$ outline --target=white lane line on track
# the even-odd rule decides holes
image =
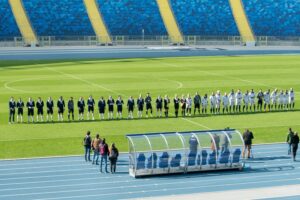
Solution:
[[[1,192],[6,191],[22,190],[39,189],[57,188],[64,187],[88,186],[96,185],[98,186],[107,184],[120,183],[137,183],[140,187],[149,186],[149,184],[144,185],[139,184],[140,182],[147,181],[147,182],[153,180],[151,179],[144,179],[140,180],[130,179],[131,180],[117,181],[110,181],[91,183],[86,183],[86,182],[78,184],[64,184],[60,185],[46,186],[30,187],[16,188],[0,189]],[[226,181],[234,181],[244,179],[256,179],[261,178],[276,177],[293,176],[294,178],[298,175],[300,175],[300,171],[299,173],[295,172],[297,173],[289,173],[277,174],[259,175],[255,176],[255,175],[232,177],[226,177]],[[218,178],[214,179],[207,179],[204,184],[206,184],[210,182],[219,182],[224,180],[224,178]],[[199,180],[192,180],[187,179],[187,180],[176,183],[183,183],[187,184],[197,182],[199,182]],[[107,188],[103,187],[99,187],[99,190],[106,190],[111,189],[111,187],[107,187]],[[89,179],[78,179],[83,181],[86,180],[91,180],[95,179],[95,178],[91,179],[87,178]],[[169,183],[160,183],[162,184],[158,184],[158,185],[169,185]],[[157,186],[158,183],[153,183],[153,186]],[[168,180],[170,179],[166,179],[164,180]],[[100,177],[97,178],[98,180]]]
[[[213,187],[217,187],[234,186],[243,185],[258,184],[267,183],[282,182],[287,181],[285,182],[294,181],[299,181],[300,179],[300,178],[290,178],[288,179],[269,180],[259,181],[252,181],[239,183],[219,184],[206,184],[202,186],[184,187],[180,187],[168,188],[153,190],[148,190],[129,192],[132,193],[137,193],[167,191],[174,191],[189,189],[195,189]],[[86,192],[99,191],[103,189],[101,188],[91,188],[87,189],[67,190],[62,191],[44,192],[37,192],[18,194],[12,194],[0,195],[0,197],[8,197],[27,196],[38,195],[57,194],[61,193],[65,194],[67,193],[82,192],[88,193]],[[114,187],[106,188],[104,189],[117,189],[115,190],[121,189],[132,188],[151,187],[155,187],[165,185],[173,185],[180,184],[185,185],[187,181],[184,181],[180,182],[175,182],[160,184],[158,183],[145,185],[123,186]],[[89,195],[87,194],[83,196],[72,196],[64,197],[44,198],[42,199],[66,199],[83,197],[87,198],[88,197],[96,196],[97,195]],[[128,194],[128,192],[121,192],[119,193],[101,193],[101,196]],[[196,184],[194,185],[198,185],[195,183],[203,183],[203,180],[198,180],[196,181],[189,181],[191,182]],[[100,195],[98,194],[97,194],[98,197]]]

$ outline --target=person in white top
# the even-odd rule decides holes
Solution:
[[[251,92],[249,94],[250,108],[251,113],[252,111],[252,107],[254,112],[255,112],[255,93],[253,89],[251,89]]]
[[[295,94],[293,88],[291,88],[289,92],[289,109],[294,109],[295,103]]]
[[[279,103],[278,107],[279,109],[283,109],[284,107],[284,97],[285,99],[284,95],[284,91],[282,90],[281,89],[279,96]]]
[[[243,113],[246,109],[246,112],[248,112],[249,98],[249,91],[247,90],[245,94],[243,96],[243,103],[244,101],[243,109]]]
[[[202,107],[202,114],[206,113],[205,114],[207,113],[207,109],[208,103],[207,94],[205,94],[201,101]]]
[[[232,89],[230,94],[229,95],[229,109],[230,113],[235,111],[235,94],[233,89]]]
[[[225,92],[223,97],[222,97],[223,111],[223,115],[225,112],[225,110],[227,114],[229,111],[229,98],[226,92]]]
[[[289,94],[288,90],[286,90],[283,97],[283,107],[286,111],[288,108],[288,104]]]
[[[216,103],[216,97],[214,92],[212,92],[212,95],[210,97],[210,113],[214,114],[215,113]]]
[[[240,90],[239,89],[235,95],[235,99],[236,103],[235,101],[236,105],[235,103],[236,107],[236,112],[241,112],[241,105],[243,96]]]
[[[270,90],[267,90],[264,94],[264,110],[267,111],[267,108],[269,112],[270,108]]]
[[[192,103],[192,99],[189,93],[186,99],[186,114],[187,116],[191,116]]]
[[[219,89],[216,94],[216,113],[219,114],[220,114],[221,100],[221,95]]]
[[[275,109],[273,110],[277,110],[278,102],[278,93],[277,95],[278,91],[276,88],[271,94],[271,105],[272,103],[271,108],[272,110]]]

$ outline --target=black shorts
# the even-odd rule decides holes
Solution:
[[[146,110],[150,110],[148,109],[152,110],[152,105],[150,104],[146,104]]]
[[[262,100],[258,100],[258,104],[261,105],[263,104],[263,101]]]
[[[109,106],[109,112],[113,112],[114,111],[114,107],[113,106]]]
[[[79,110],[79,114],[83,114],[84,112],[84,108],[79,108],[78,112]]]
[[[106,113],[105,112],[105,110],[106,109],[103,108],[99,109],[99,113],[102,114]]]
[[[134,108],[133,107],[129,107],[128,110],[129,112],[133,112]]]
[[[94,107],[90,106],[88,108],[88,112],[94,112]]]
[[[74,109],[68,109],[68,113],[74,113]]]
[[[164,109],[167,110],[170,108],[168,106],[164,106]]]
[[[13,115],[15,114],[15,109],[10,109],[10,114]]]
[[[43,115],[43,109],[38,109],[37,114],[39,115]]]
[[[140,107],[139,105],[138,110],[139,111],[143,111],[143,107]]]
[[[19,108],[18,111],[18,115],[23,115],[23,109]]]
[[[162,106],[157,106],[156,108],[157,110],[161,110],[162,108]]]
[[[34,114],[34,109],[28,109],[28,116],[33,116]]]
[[[178,106],[174,106],[175,110],[178,110],[179,108],[179,104]]]
[[[198,103],[194,105],[195,109],[199,108],[198,109],[200,108],[200,103],[199,105]]]
[[[53,114],[53,109],[47,109],[47,114]]]
[[[58,114],[63,114],[64,112],[64,110],[59,108],[58,109]]]
[[[186,106],[183,106],[181,107],[183,111],[184,110],[186,109]]]
[[[117,107],[117,112],[120,112],[118,113],[122,112],[122,107]]]

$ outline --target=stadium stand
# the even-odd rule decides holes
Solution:
[[[0,0],[0,40],[3,39],[5,39],[7,37],[14,36],[18,37],[22,35],[21,34],[18,28],[17,24],[15,20],[9,3],[8,0]]]

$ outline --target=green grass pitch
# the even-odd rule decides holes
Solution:
[[[13,158],[81,154],[83,150],[82,145],[82,140],[87,130],[91,131],[93,136],[97,133],[106,138],[109,143],[115,142],[121,151],[127,151],[127,141],[125,137],[126,133],[140,133],[170,131],[180,131],[214,129],[219,129],[227,127],[235,128],[242,131],[246,128],[253,130],[255,137],[254,143],[285,142],[288,126],[300,131],[299,93],[300,89],[300,56],[249,56],[227,57],[197,57],[175,58],[137,59],[54,61],[1,61],[0,66],[0,159]],[[167,94],[173,99],[175,93],[180,95],[189,93],[193,95],[197,91],[202,95],[214,91],[221,90],[222,94],[232,89],[241,89],[244,93],[246,89],[275,89],[288,89],[292,86],[296,92],[296,112],[273,112],[253,114],[227,115],[186,118],[153,119],[110,121],[104,121],[44,124],[8,124],[8,101],[10,96],[22,97],[25,103],[30,96],[36,100],[39,95],[45,100],[48,96],[52,96],[56,101],[61,94],[66,101],[72,95],[75,99],[75,103],[80,96],[88,97],[91,93],[97,101],[100,96],[107,98],[110,94],[116,99],[117,94],[121,94],[125,102],[130,94],[136,98],[141,92],[144,96],[149,91],[153,98]],[[173,104],[171,104],[171,113],[173,113]],[[127,116],[126,110],[123,116]],[[27,120],[25,108],[25,119]],[[97,120],[99,118],[96,111]]]

